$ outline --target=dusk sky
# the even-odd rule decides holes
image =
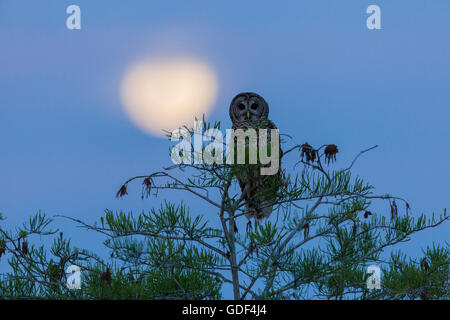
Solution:
[[[150,173],[172,164],[169,155],[169,140],[142,131],[125,113],[120,95],[120,84],[128,68],[141,59],[188,58],[203,62],[213,70],[217,78],[217,96],[207,117],[210,121],[220,120],[225,128],[231,127],[228,110],[231,99],[241,91],[255,91],[269,102],[270,116],[282,133],[289,134],[296,143],[308,142],[316,146],[333,143],[339,146],[336,167],[347,167],[357,152],[377,144],[378,148],[362,156],[354,166],[354,172],[376,187],[376,193],[397,195],[409,201],[413,215],[439,213],[450,206],[450,0],[268,1],[122,1],[54,0],[30,1],[0,0],[0,211],[8,219],[1,223],[11,228],[22,223],[39,210],[51,215],[61,214],[92,222],[99,219],[105,209],[141,212],[159,204],[164,199],[175,201],[188,200],[192,210],[216,218],[201,202],[185,194],[164,193],[155,199],[141,200],[139,186],[131,187],[128,197],[118,200],[114,196],[123,181],[132,176]],[[422,248],[435,242],[442,244],[449,240],[450,225],[445,223],[439,227],[414,235],[411,241],[398,247],[411,256],[420,256]],[[71,236],[74,245],[96,250],[101,247],[101,236],[75,227],[73,223],[59,219],[54,222]],[[366,27],[367,7],[373,3],[381,7],[381,30],[370,30]],[[66,8],[74,3],[81,8],[81,30],[68,30]],[[388,213],[388,202],[378,208]],[[293,172],[294,158],[287,168]],[[6,266],[2,260],[0,271]]]

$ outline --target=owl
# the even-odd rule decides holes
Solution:
[[[273,175],[261,175],[260,168],[267,165],[258,164],[259,160],[255,165],[250,164],[240,165],[235,163],[234,167],[235,169],[234,173],[239,183],[242,194],[241,197],[245,202],[245,212],[248,219],[253,218],[258,221],[263,218],[269,217],[272,212],[278,190],[281,183],[280,171],[281,165],[281,160],[277,172]],[[229,111],[234,130],[239,129],[247,130],[252,127],[257,131],[263,129],[267,130],[268,141],[270,138],[270,129],[277,129],[274,123],[268,119],[269,108],[267,103],[259,94],[248,92],[244,92],[235,96],[231,102]],[[282,152],[280,147],[279,154],[281,159]]]

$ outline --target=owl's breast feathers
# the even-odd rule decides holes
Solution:
[[[236,175],[238,181],[242,192],[242,195],[246,203],[246,214],[248,218],[261,219],[270,216],[276,201],[278,191],[281,184],[281,178],[280,169],[278,171],[275,175],[269,175],[265,176],[261,175],[259,165],[238,165],[238,169]],[[271,120],[263,120],[259,121],[238,121],[233,124],[233,129],[241,129],[245,130],[252,128],[258,132],[258,129],[277,129],[276,125]],[[282,151],[280,146],[279,151],[279,169],[281,166]],[[262,166],[265,167],[269,167],[270,163]],[[271,135],[269,130],[268,135],[268,139]]]

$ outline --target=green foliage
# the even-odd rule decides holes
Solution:
[[[136,180],[142,180],[142,198],[157,197],[164,192],[175,198],[176,192],[186,192],[211,206],[207,213],[191,215],[188,205],[165,201],[160,207],[138,214],[106,210],[105,214],[91,224],[73,218],[59,216],[73,221],[90,231],[100,233],[105,237],[104,244],[109,256],[105,258],[87,250],[74,248],[63,234],[49,228],[54,221],[40,212],[30,218],[27,223],[13,231],[4,230],[0,224],[0,259],[7,259],[11,270],[0,279],[0,298],[82,299],[221,299],[225,286],[230,286],[236,299],[449,299],[449,280],[450,254],[448,247],[437,244],[425,249],[421,258],[408,258],[399,251],[388,254],[387,249],[409,240],[414,233],[446,223],[449,218],[445,210],[441,216],[411,214],[407,201],[390,195],[376,195],[374,187],[359,177],[352,177],[351,168],[356,159],[368,149],[359,154],[348,168],[332,170],[323,166],[323,158],[332,159],[326,152],[326,145],[316,149],[303,143],[284,150],[283,157],[301,152],[297,159],[304,166],[300,172],[283,169],[280,179],[266,179],[267,187],[259,191],[274,203],[274,211],[269,219],[262,221],[248,221],[245,217],[245,204],[237,185],[236,175],[239,171],[238,165],[221,164],[176,165],[149,175],[134,177],[124,183],[117,194],[118,198],[128,194],[127,185]],[[79,266],[82,273],[82,287],[78,290],[66,288],[67,268],[71,265]],[[376,264],[382,269],[381,289],[369,290],[367,267]],[[380,212],[374,202],[389,202],[390,212]],[[42,236],[53,237],[53,245],[47,249],[40,240]],[[220,123],[203,123],[202,132],[212,128],[220,129]],[[406,211],[398,210],[396,201],[405,203]],[[309,153],[309,158],[303,159],[304,152]],[[247,227],[238,229],[239,224]]]
[[[177,233],[178,222],[183,221],[185,231],[189,234],[199,237],[216,231],[206,228],[200,217],[190,218],[184,208],[168,204],[158,212],[154,210],[135,219],[132,214],[116,213],[107,210],[104,219],[110,229],[100,228],[103,232],[108,232],[111,236],[103,243],[111,251],[109,259],[103,259],[91,252],[72,248],[69,240],[65,239],[61,233],[55,238],[52,247],[46,250],[43,245],[39,247],[31,247],[26,255],[16,245],[18,239],[35,234],[56,234],[56,231],[46,232],[44,228],[53,221],[41,213],[30,219],[30,223],[12,234],[3,230],[0,242],[13,257],[8,261],[13,271],[0,280],[0,296],[4,298],[85,299],[219,299],[222,282],[218,277],[202,270],[204,264],[217,263],[220,259],[213,253],[189,244],[184,240],[177,241],[177,236],[160,238],[149,236],[153,232],[160,235]],[[82,285],[80,290],[69,290],[66,285],[68,275],[64,272],[71,265],[81,266]]]

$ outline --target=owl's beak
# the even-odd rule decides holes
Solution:
[[[250,119],[250,111],[247,111],[247,119]]]

